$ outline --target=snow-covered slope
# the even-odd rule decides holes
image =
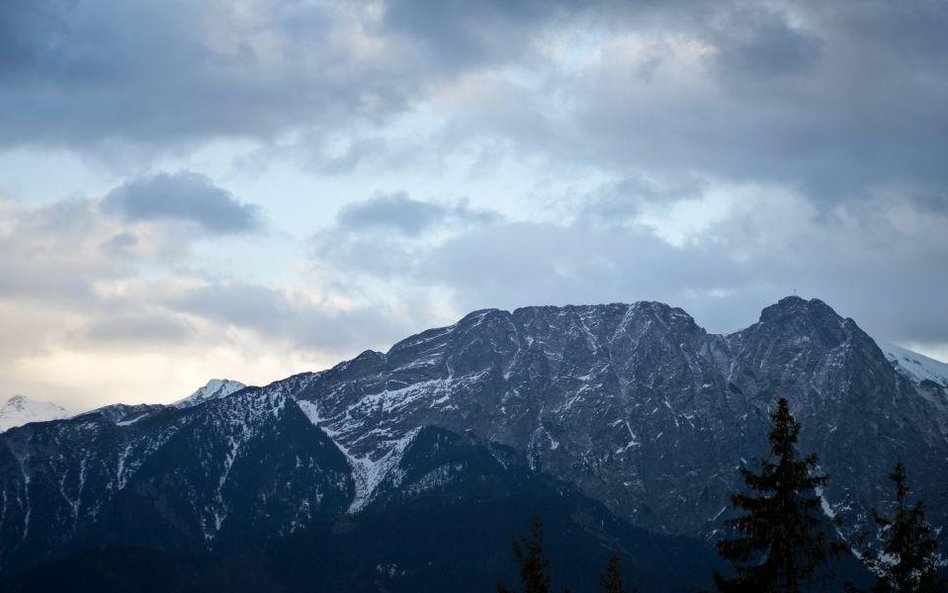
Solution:
[[[226,379],[213,379],[189,396],[172,404],[176,407],[181,408],[190,407],[211,400],[228,396],[247,387],[243,383]]]
[[[914,382],[919,383],[926,380],[932,381],[942,386],[948,387],[948,364],[881,340],[876,340],[877,344],[891,363],[896,364],[898,368]]]
[[[68,411],[55,403],[34,401],[22,395],[15,395],[6,402],[0,409],[0,432],[32,422],[47,421],[66,418],[71,415]]]

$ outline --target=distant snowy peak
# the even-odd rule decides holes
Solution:
[[[42,402],[32,400],[22,395],[15,395],[0,407],[0,432],[32,422],[40,422],[68,418],[71,414],[66,409],[52,402]]]
[[[877,340],[878,345],[888,360],[892,363],[915,383],[920,383],[926,380],[932,381],[941,386],[948,387],[948,364],[886,342]]]
[[[176,407],[181,408],[186,408],[200,404],[204,402],[221,398],[226,397],[246,387],[243,383],[226,379],[212,379],[205,385],[189,396],[172,404]]]

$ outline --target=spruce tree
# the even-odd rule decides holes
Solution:
[[[603,593],[628,593],[624,585],[621,573],[618,566],[619,558],[618,553],[613,553],[605,569],[600,578],[600,583]]]
[[[873,589],[873,593],[945,593],[948,589],[948,583],[938,575],[938,545],[931,528],[925,517],[923,501],[919,500],[913,505],[909,505],[907,499],[909,488],[906,483],[906,473],[904,465],[899,461],[889,477],[895,484],[895,508],[892,516],[884,516],[874,511],[873,518],[879,529],[881,543],[878,550],[867,552],[863,557],[866,564],[877,577],[877,581]]]
[[[550,593],[552,568],[549,558],[545,556],[543,549],[543,529],[541,517],[537,515],[532,519],[531,534],[513,542],[513,551],[519,566],[519,572],[523,593]],[[498,583],[497,588],[498,593],[515,593],[502,583]],[[568,588],[563,592],[568,593]]]
[[[826,566],[830,556],[840,552],[840,546],[831,543],[828,534],[830,526],[822,511],[817,489],[827,484],[828,476],[815,473],[818,459],[815,453],[800,458],[797,448],[800,425],[790,413],[787,399],[779,398],[776,411],[771,413],[772,427],[769,437],[771,458],[761,460],[761,470],[758,474],[743,466],[740,470],[748,492],[731,494],[731,503],[743,514],[727,521],[727,526],[733,533],[733,538],[718,540],[716,547],[721,556],[732,564],[735,574],[734,578],[726,578],[717,571],[714,575],[715,582],[721,593],[796,593],[810,589],[812,585],[829,582],[834,575]]]

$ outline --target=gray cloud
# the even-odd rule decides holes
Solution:
[[[737,7],[721,15],[712,29],[710,37],[715,43],[718,50],[717,58],[725,76],[736,70],[741,76],[767,78],[800,72],[814,65],[820,59],[823,43],[817,34],[789,24],[787,14],[760,5]]]
[[[121,312],[113,311],[97,316],[84,325],[78,337],[94,343],[180,344],[195,334],[195,328],[186,322],[161,310],[157,311],[135,311]]]
[[[485,63],[510,62],[520,57],[530,48],[531,37],[552,21],[575,13],[582,9],[581,3],[571,3],[567,1],[542,2],[534,0],[452,0],[434,3],[421,0],[392,0],[386,4],[384,25],[387,29],[422,44],[430,51],[432,62],[452,68],[476,67]]]
[[[677,200],[700,198],[708,187],[707,181],[687,175],[660,183],[653,179],[632,175],[607,184],[593,192],[584,195],[579,199],[564,198],[562,206],[572,210],[580,221],[603,226],[624,226],[641,213],[644,204],[670,202]]]
[[[118,257],[127,257],[140,241],[134,233],[124,231],[116,234],[101,244],[101,249]]]
[[[103,230],[103,222],[95,202],[87,200],[66,200],[32,209],[21,208],[0,199],[0,209],[4,208],[3,219],[7,232],[0,228],[0,297],[26,298],[57,303],[75,302],[88,303],[94,300],[94,282],[111,279],[122,273],[123,263],[101,256],[96,235]]]
[[[31,208],[0,198],[0,313],[5,331],[0,332],[0,349],[4,354],[4,374],[13,375],[18,360],[43,355],[53,350],[79,344],[81,348],[93,343],[128,341],[135,339],[134,334],[142,332],[138,342],[163,335],[168,340],[170,327],[157,327],[153,320],[147,322],[143,316],[149,309],[148,304],[108,296],[115,285],[136,281],[138,265],[155,264],[161,260],[164,249],[160,236],[151,238],[143,244],[116,221],[102,213],[97,200],[71,199]],[[103,245],[103,237],[114,238]]]
[[[798,187],[819,203],[861,199],[880,188],[897,188],[935,208],[945,208],[948,175],[948,94],[942,75],[948,65],[948,14],[942,2],[800,2],[773,7],[746,0],[709,3],[683,0],[650,3],[495,1],[429,3],[415,0],[388,0],[375,12],[360,4],[247,3],[240,11],[227,4],[176,1],[160,7],[141,1],[4,2],[0,10],[2,36],[0,145],[51,144],[83,149],[131,144],[187,149],[221,138],[246,138],[268,142],[290,132],[303,133],[306,155],[317,155],[314,170],[347,173],[359,159],[381,158],[387,165],[400,160],[375,134],[395,119],[467,75],[493,73],[504,79],[506,67],[530,74],[505,80],[509,89],[483,95],[450,112],[447,123],[430,140],[402,148],[408,152],[423,148],[434,154],[464,152],[477,138],[501,138],[517,154],[549,158],[551,173],[578,164],[625,176],[634,171],[675,176],[691,172],[732,180],[782,182]],[[636,53],[608,47],[580,69],[563,69],[545,53],[552,44],[632,35],[643,44]],[[682,43],[703,43],[706,54],[682,69]],[[331,135],[340,134],[352,149],[340,156],[320,146]]]
[[[452,204],[414,200],[406,192],[395,192],[388,194],[379,194],[364,201],[351,203],[345,206],[338,215],[337,228],[344,231],[355,231],[371,229],[384,229],[397,231],[407,236],[416,237],[430,230],[445,226],[462,227],[495,223],[501,218],[497,212],[472,208],[468,199],[464,199]]]
[[[39,0],[32,2],[16,0],[0,4],[0,81],[0,110],[7,115],[0,122],[0,145],[63,145],[78,148],[114,147],[129,144],[158,147],[186,147],[220,138],[272,139],[288,129],[302,127],[334,127],[361,118],[373,118],[402,109],[423,77],[396,47],[388,47],[383,54],[361,54],[355,36],[366,11],[357,4],[332,6],[293,2],[204,3],[175,0],[158,5],[141,0],[116,3],[106,0]]]
[[[339,311],[322,304],[293,298],[287,292],[263,286],[239,282],[229,283],[215,282],[162,301],[166,307],[177,312],[192,315],[221,324],[253,331],[270,339],[288,341],[297,346],[339,353],[348,353],[398,339],[420,326],[412,324],[412,319],[395,315],[383,305],[365,306]]]
[[[447,290],[455,307],[462,312],[485,307],[511,308],[535,304],[591,303],[655,299],[684,307],[711,331],[733,331],[753,322],[762,307],[794,292],[824,299],[877,336],[943,347],[948,330],[948,320],[939,315],[942,294],[948,289],[948,277],[937,272],[948,257],[948,235],[937,232],[948,224],[943,215],[921,216],[901,210],[907,203],[874,202],[871,207],[847,209],[826,220],[801,197],[777,200],[761,199],[757,206],[741,210],[702,234],[702,240],[675,247],[641,226],[619,226],[613,221],[580,213],[577,219],[560,223],[508,222],[461,231],[440,242],[410,247],[357,234],[336,237],[336,249],[317,253],[320,263],[350,277],[361,275],[385,281],[396,278],[405,286],[424,286],[430,291]],[[392,256],[379,265],[379,253]]]
[[[944,186],[948,185],[948,90],[941,74],[948,66],[946,44],[934,30],[948,28],[948,14],[938,2],[878,3],[842,2],[785,4],[782,11],[763,7],[760,3],[736,1],[716,3],[659,2],[634,9],[611,4],[584,4],[584,14],[598,12],[599,18],[578,19],[576,27],[592,26],[591,34],[618,35],[620,42],[604,45],[598,53],[568,70],[535,55],[518,63],[531,74],[529,79],[496,77],[479,80],[477,100],[460,105],[438,146],[444,152],[480,139],[504,138],[516,154],[546,157],[553,172],[585,165],[621,177],[634,172],[671,177],[696,173],[721,179],[788,184],[805,192],[815,203],[828,204],[864,199],[881,190],[897,190],[908,196],[927,196],[926,206],[946,209]],[[601,24],[611,14],[613,22]]]
[[[129,221],[153,221],[172,220],[193,222],[211,234],[245,233],[259,230],[263,227],[259,207],[240,202],[228,191],[216,185],[204,175],[188,172],[179,172],[174,174],[162,173],[129,181],[109,193],[102,201],[103,208],[108,212],[116,214]],[[124,245],[128,245],[128,239],[124,235],[120,242]]]

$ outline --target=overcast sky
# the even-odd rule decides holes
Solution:
[[[873,334],[946,361],[948,342],[948,4],[942,0],[630,1],[405,0],[340,2],[293,0],[6,0],[0,3],[0,398],[20,392],[80,410],[112,402],[172,402],[215,376],[262,384],[303,370],[319,370],[368,348],[384,350],[397,340],[479,308],[658,300],[683,307],[708,331],[730,332],[756,321],[761,308],[790,293],[820,298]]]

